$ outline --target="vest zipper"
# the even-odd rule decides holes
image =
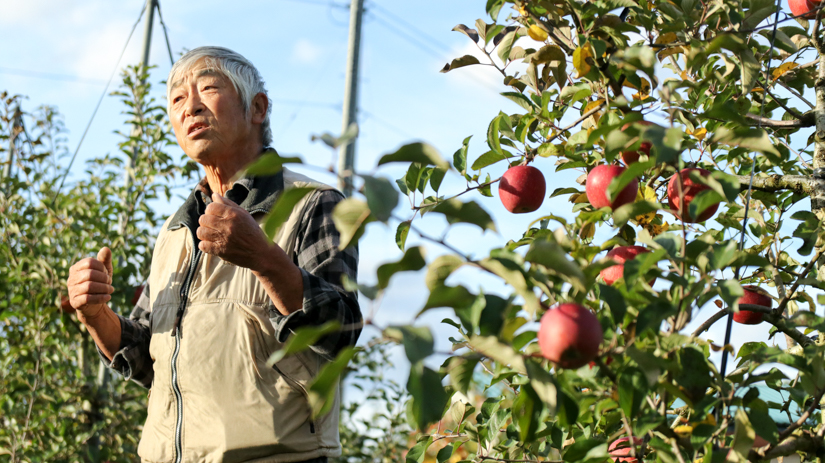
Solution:
[[[171,362],[172,386],[176,401],[175,451],[175,463],[182,463],[182,427],[183,411],[182,396],[178,380],[177,361],[180,349],[182,335],[181,320],[187,304],[189,291],[201,254],[200,249],[196,248],[195,253],[189,267],[181,289],[180,296],[181,301],[177,311],[171,335],[175,337],[175,347]]]
[[[309,407],[309,395],[307,390],[301,383],[287,375],[274,363],[273,367],[287,382],[293,384],[301,392]],[[309,421],[310,431],[313,435],[315,432],[315,423],[311,417],[312,411],[310,406],[310,417]]]

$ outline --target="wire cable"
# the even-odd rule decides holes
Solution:
[[[125,44],[123,48],[105,87],[89,120],[67,168],[55,193],[55,196],[52,202],[52,207],[54,206],[62,188],[86,136],[98,110],[103,100],[107,94],[108,88],[117,72],[120,63],[127,49],[129,43],[136,29],[139,24],[146,9],[142,4],[140,13],[128,36]]]
[[[449,53],[449,49],[445,44],[406,20],[394,14],[379,4],[371,1],[370,6],[372,7],[377,11],[402,25],[408,29],[412,30],[435,46],[444,49],[445,52]]]
[[[74,82],[97,85],[106,84],[105,80],[101,80],[65,74],[51,73],[19,69],[4,67],[0,67],[0,73],[15,75],[26,77],[30,77],[54,80]]]
[[[757,154],[753,155],[748,189],[746,195],[744,215],[739,245],[739,250],[742,251],[744,247],[744,243],[747,232],[747,226],[751,196],[755,171],[755,163]],[[776,0],[776,10],[774,18],[774,22],[768,54],[768,60],[766,68],[764,81],[766,86],[769,82],[769,75],[777,29],[778,21],[781,8],[781,0]],[[731,313],[727,316],[724,346],[729,345],[731,336],[733,314]],[[726,376],[726,371],[728,356],[727,350],[723,349],[721,365],[721,374],[723,381]],[[761,129],[766,104],[764,95],[760,111],[760,118],[757,128]],[[734,279],[738,280],[740,275],[741,266],[737,265],[734,274]]]
[[[160,7],[160,1],[156,0],[155,4],[156,6],[159,18],[159,21],[163,29],[165,40],[167,47],[168,54],[170,59],[170,63],[173,67],[175,62],[172,52],[169,39],[167,27],[163,19]]]

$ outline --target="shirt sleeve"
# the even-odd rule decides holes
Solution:
[[[303,303],[301,309],[285,317],[274,308],[269,312],[278,340],[284,343],[289,335],[299,328],[306,326],[318,326],[330,321],[338,321],[341,327],[339,331],[322,338],[310,348],[323,357],[332,360],[343,347],[355,345],[361,332],[363,322],[356,293],[344,290],[342,280],[344,275],[353,281],[357,281],[358,247],[354,245],[339,251],[340,235],[332,220],[332,210],[344,197],[339,191],[326,190],[315,194],[307,208],[299,230],[296,245],[295,263],[300,268],[303,279]]]
[[[111,361],[98,349],[99,356],[105,365],[122,375],[125,379],[133,381],[146,388],[150,388],[152,383],[154,374],[153,365],[149,350],[149,346],[151,338],[151,315],[148,283],[146,283],[140,297],[128,319],[118,314],[121,325],[121,342],[118,350]]]

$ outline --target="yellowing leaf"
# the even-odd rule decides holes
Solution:
[[[793,69],[799,66],[794,62],[789,62],[781,65],[772,71],[773,80],[776,80],[784,74]]]
[[[532,24],[528,29],[528,34],[530,38],[537,41],[542,42],[546,41],[548,37],[548,33],[542,29],[542,28],[535,24]]]
[[[750,91],[753,93],[764,93],[764,89],[760,87],[755,87]]]
[[[705,128],[701,127],[693,131],[689,130],[690,129],[686,130],[686,133],[693,136],[699,140],[699,141],[703,141],[707,134],[707,130]]]
[[[595,101],[588,103],[585,108],[584,111],[586,113],[591,110],[597,107],[601,104],[606,100],[600,98]],[[594,124],[597,124],[600,118],[601,115],[598,111],[591,116],[594,120]]]
[[[676,33],[672,32],[668,32],[668,33],[663,34],[658,37],[655,42],[655,44],[668,44],[676,41],[677,37]]]
[[[689,75],[687,72],[687,70],[685,70],[681,72],[680,77],[684,80],[691,80]]]
[[[519,5],[517,8],[518,13],[522,16],[527,16],[527,11],[524,5]]]
[[[583,203],[587,203],[588,201],[586,194],[587,193],[581,193],[577,194],[572,194],[569,199],[570,202],[576,204]]]
[[[623,86],[638,90],[640,92],[633,94],[633,98],[638,100],[643,101],[649,97],[651,86],[650,82],[646,78],[641,78],[641,88],[639,88],[627,80],[625,82]]]
[[[590,72],[592,66],[587,61],[588,58],[592,59],[593,55],[591,48],[588,44],[587,46],[583,47],[579,47],[574,50],[573,55],[573,64],[578,72],[577,78],[581,78]]]
[[[592,222],[586,222],[582,227],[580,231],[579,235],[582,240],[588,240],[593,238],[595,234],[595,224]]]
[[[685,53],[684,47],[678,46],[677,47],[673,47],[661,50],[658,54],[658,58],[661,62],[665,58],[672,55],[676,54]]]

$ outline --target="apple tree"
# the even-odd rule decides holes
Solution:
[[[27,112],[24,97],[0,92],[0,158],[4,161],[0,183],[0,266],[3,270],[0,280],[0,461],[18,462],[29,461],[69,462],[133,461],[145,416],[146,391],[131,383],[109,380],[109,374],[99,361],[93,342],[66,302],[66,281],[70,265],[106,246],[112,248],[117,269],[112,280],[116,290],[110,305],[124,316],[131,312],[135,291],[146,277],[156,230],[164,220],[150,206],[149,201],[170,196],[170,186],[191,173],[193,165],[171,157],[165,152],[174,141],[165,118],[165,108],[151,97],[147,73],[131,67],[123,72],[123,84],[114,94],[122,102],[127,126],[116,153],[91,157],[81,174],[69,176],[69,155],[62,118],[54,107],[43,106]]]
[[[825,43],[820,6],[813,2],[792,3],[793,14],[771,0],[487,0],[485,18],[454,27],[478,48],[478,53],[454,58],[441,72],[466,72],[467,67],[482,68],[501,77],[501,96],[514,103],[491,119],[484,142],[467,138],[449,159],[425,143],[412,143],[381,157],[377,165],[402,163],[407,169],[398,180],[359,174],[363,193],[340,203],[334,214],[345,245],[356,241],[367,226],[393,225],[403,258],[378,267],[374,285],[348,283],[370,299],[380,298],[397,272],[425,270],[427,299],[420,312],[443,307],[455,314],[443,321],[452,331],[450,352],[436,352],[430,326],[380,326],[382,338],[402,344],[409,362],[407,419],[419,432],[405,459],[411,461],[659,461],[669,463],[767,460],[796,454],[808,462],[825,457],[825,429],[821,407],[825,386],[822,311],[825,180]],[[502,236],[497,246],[482,255],[445,239],[452,225],[465,222],[493,232],[498,227],[483,205],[498,200],[512,213],[530,214],[531,224],[517,236]],[[317,412],[324,413],[336,377],[357,350],[349,349],[328,365],[309,391]],[[737,351],[729,344],[733,323],[761,323],[772,327],[764,339],[748,339]],[[497,280],[505,290],[485,291],[456,276],[468,270]],[[725,327],[725,339],[708,339],[706,331],[717,322]],[[569,199],[568,210],[548,207],[548,198]],[[286,351],[298,350],[307,337],[295,336]],[[407,246],[408,236],[438,252],[425,256],[424,245]],[[438,228],[424,216],[444,217],[447,228]],[[710,360],[721,351],[721,364]]]

